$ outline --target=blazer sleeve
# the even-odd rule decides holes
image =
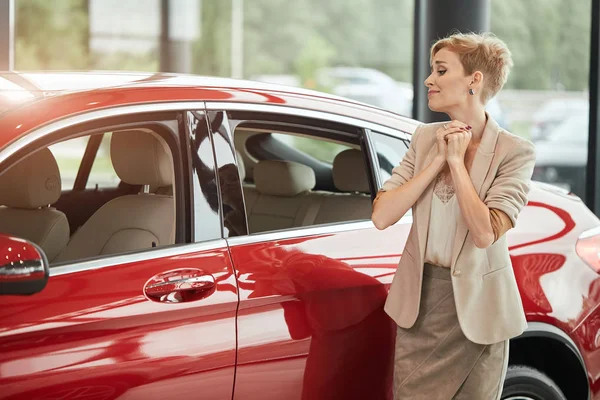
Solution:
[[[393,168],[391,177],[384,182],[380,191],[386,191],[394,189],[404,184],[413,178],[416,158],[416,151],[417,141],[423,125],[419,125],[411,137],[409,148],[399,165]]]
[[[527,196],[531,187],[531,179],[535,163],[535,146],[530,142],[518,138],[515,144],[501,164],[492,185],[486,195],[484,202],[490,209],[497,209],[504,212],[508,216],[513,227],[516,225],[517,218],[521,210],[527,204]]]

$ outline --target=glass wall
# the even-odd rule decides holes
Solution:
[[[534,179],[564,187],[583,197],[585,196],[585,170],[587,162],[588,116],[589,109],[588,96],[591,24],[591,0],[491,0],[491,30],[506,42],[512,52],[515,64],[505,88],[497,97],[498,106],[502,113],[505,127],[516,134],[529,139],[536,143],[537,159]]]
[[[409,116],[412,112],[412,57],[414,0],[356,0],[334,1],[306,0],[170,0],[168,21],[164,21],[160,0],[16,0],[16,69],[99,69],[159,72],[161,34],[168,34],[170,53],[165,56],[172,71],[205,75],[242,78],[316,89],[355,99]],[[506,41],[513,54],[515,65],[506,87],[488,106],[488,110],[507,130],[536,142],[538,157],[535,179],[563,186],[584,197],[585,167],[587,160],[587,126],[591,0],[489,0],[491,4],[491,31]]]
[[[320,90],[376,105],[408,116],[412,115],[412,57],[414,0],[356,0],[334,1],[308,0],[173,0],[168,3],[168,13],[163,13],[161,0],[16,0],[16,70],[84,69],[141,71],[154,72],[160,70],[161,38],[167,38],[169,51],[166,57],[168,64],[161,67],[172,71],[204,75],[241,78]],[[326,153],[335,149],[314,148]],[[308,143],[297,143],[306,147]]]
[[[349,0],[341,2],[323,2],[319,0],[179,0],[170,2],[168,38],[171,44],[176,71],[214,76],[235,77],[288,84],[339,93],[410,114],[406,99],[411,100],[413,7],[413,0]],[[161,28],[161,0],[16,0],[17,36],[16,69],[94,69],[159,71]]]

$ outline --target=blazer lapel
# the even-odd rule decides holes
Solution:
[[[493,158],[500,128],[496,122],[486,113],[488,118],[484,132],[469,173],[473,185],[481,200],[485,195],[481,193],[481,189],[490,168]],[[458,220],[457,229],[454,240],[451,269],[453,269],[467,236],[468,232],[468,228],[461,214]]]

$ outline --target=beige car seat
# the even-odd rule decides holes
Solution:
[[[49,149],[45,148],[20,161],[0,176],[0,232],[8,234],[31,241],[41,247],[49,261],[53,260],[69,241],[69,224],[65,214],[51,207],[61,196],[61,178],[57,163],[53,155]]]
[[[104,205],[90,217],[88,221],[74,234],[66,248],[57,256],[57,261],[68,261],[103,255],[113,254],[173,244],[175,233],[175,206],[173,196],[148,193],[141,193],[115,198]],[[173,162],[170,150],[163,138],[148,130],[127,130],[113,133],[111,143],[111,158],[115,171],[121,180],[131,185],[148,185],[158,187],[171,186],[173,182]]]
[[[309,167],[295,162],[287,161],[264,160],[258,162],[254,167],[254,173],[255,187],[244,186],[244,192],[248,217],[249,230],[252,233],[291,228],[301,226],[310,203],[309,194],[316,182],[314,171]]]
[[[333,193],[313,192],[312,197],[314,218],[306,217],[303,225],[313,225],[361,220],[370,220],[372,210],[369,181],[365,162],[361,151],[356,149],[349,149],[341,152],[334,158],[332,169],[334,185],[339,192]]]

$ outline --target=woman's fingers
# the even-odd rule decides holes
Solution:
[[[450,127],[454,127],[470,129],[472,128],[467,124],[461,121],[457,120],[452,120],[451,122],[447,123],[445,123],[446,126],[450,128]]]
[[[462,132],[466,130],[466,128],[461,126],[451,126],[447,125],[447,128],[441,127],[436,131],[438,134],[443,133],[447,134],[457,132]]]
[[[455,129],[460,129],[464,131],[472,129],[469,125],[463,122],[456,120],[452,120],[454,121],[447,122],[443,124],[442,125],[441,129],[448,131]]]
[[[472,135],[470,131],[464,131],[460,130],[459,132],[450,133],[447,135],[445,137],[448,142],[452,141],[456,141],[465,140],[470,141]]]
[[[436,133],[437,139],[440,140],[447,138],[448,135],[465,132],[463,128],[455,127],[450,127],[447,129],[439,129]]]

